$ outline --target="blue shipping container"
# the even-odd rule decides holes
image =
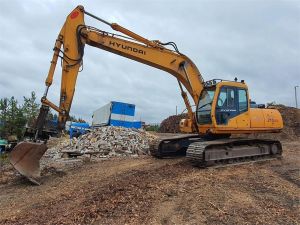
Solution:
[[[100,108],[93,113],[93,119],[92,126],[96,126],[94,127],[107,125],[116,126],[120,126],[130,128],[141,128],[141,122],[139,121],[134,121],[135,107],[135,106],[136,105],[127,103],[113,101],[108,104]]]
[[[135,105],[133,104],[119,102],[113,101],[111,103],[112,106],[111,111],[112,114],[126,115],[129,116],[134,116],[135,112]]]

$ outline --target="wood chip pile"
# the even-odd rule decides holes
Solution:
[[[183,119],[188,118],[188,115],[186,114],[181,114],[179,115],[173,115],[169,117],[162,121],[161,125],[160,126],[159,132],[164,133],[180,133],[179,126],[180,120]]]

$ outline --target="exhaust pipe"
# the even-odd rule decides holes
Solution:
[[[15,146],[13,150],[11,151],[9,159],[10,159],[10,162],[17,171],[21,174],[27,178],[33,183],[37,185],[40,185],[39,181],[40,177],[40,162],[39,162],[41,158],[44,154],[46,152],[47,148],[46,144],[42,143],[28,142],[20,142],[19,144]]]

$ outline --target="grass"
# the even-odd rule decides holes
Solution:
[[[0,156],[0,164],[1,166],[5,164],[9,163],[8,154],[9,153],[1,153]]]
[[[148,127],[146,127],[146,131],[153,131],[158,132],[160,127],[159,125],[151,125]]]

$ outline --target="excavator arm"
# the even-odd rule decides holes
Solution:
[[[74,95],[77,77],[81,66],[84,53],[84,48],[86,44],[151,66],[167,72],[175,77],[178,81],[184,101],[188,110],[189,118],[195,122],[193,114],[187,95],[182,86],[187,90],[196,104],[199,98],[199,94],[203,88],[202,84],[203,80],[201,75],[195,64],[186,56],[180,53],[173,42],[164,44],[158,41],[151,41],[115,23],[109,23],[85,11],[82,6],[78,6],[69,14],[64,25],[61,30],[55,43],[54,52],[49,72],[46,81],[46,89],[41,101],[43,105],[49,106],[59,113],[58,124],[58,129],[63,129],[70,112],[72,101]],[[62,61],[62,71],[60,100],[59,107],[47,99],[48,88],[52,85],[55,68],[60,57]],[[122,33],[124,35],[119,35],[100,30],[96,28],[84,25],[84,15],[86,14],[108,25],[113,29]],[[172,45],[175,50],[171,50],[165,47],[167,45]],[[193,123],[193,129],[197,130],[196,122]]]

